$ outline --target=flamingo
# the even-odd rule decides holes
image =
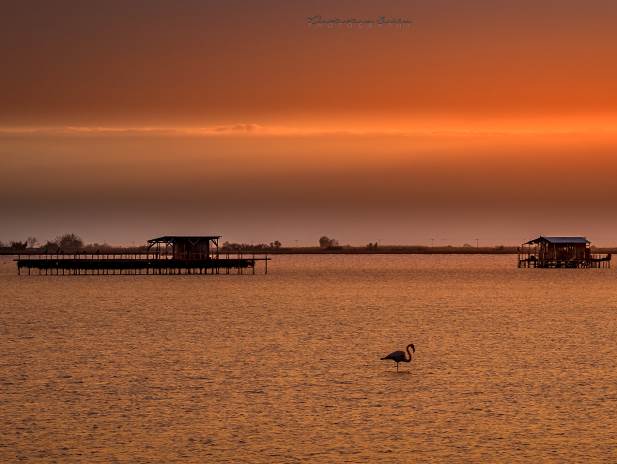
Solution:
[[[392,360],[396,362],[397,371],[398,373],[399,363],[404,362],[409,363],[412,359],[412,354],[409,350],[410,347],[415,354],[415,348],[414,344],[410,344],[406,347],[406,351],[409,358],[407,359],[404,351],[395,351],[384,357],[380,360]]]

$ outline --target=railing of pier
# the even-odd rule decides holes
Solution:
[[[244,268],[251,268],[254,275],[257,261],[264,261],[264,273],[268,274],[268,256],[259,257],[241,252],[213,253],[188,253],[181,257],[174,258],[173,253],[163,253],[155,251],[133,252],[90,252],[78,251],[68,253],[64,252],[48,253],[15,253],[19,275],[22,266],[28,269],[29,276],[31,269],[38,269],[40,274],[43,269],[47,276],[49,270],[55,269],[64,271],[68,266],[79,274],[83,271],[84,274],[95,273],[91,266],[95,266],[99,269],[106,269],[105,262],[109,262],[112,273],[142,273],[136,270],[142,269],[146,270],[146,274],[172,274],[181,273],[183,268],[188,275],[194,273],[201,274],[206,273],[218,274],[224,269],[226,274],[230,274],[231,269],[237,270],[237,274],[244,274]],[[126,263],[126,268],[118,267]],[[169,266],[162,264],[169,261]],[[66,262],[66,266],[62,265],[62,261]]]

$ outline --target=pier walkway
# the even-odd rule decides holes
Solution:
[[[59,275],[115,275],[120,274],[159,275],[194,274],[241,274],[248,272],[255,274],[258,261],[264,262],[264,273],[267,273],[267,262],[271,259],[267,257],[244,256],[240,254],[234,257],[220,257],[212,259],[176,259],[165,256],[157,256],[150,253],[116,254],[71,253],[65,254],[18,255],[16,259],[18,274]]]
[[[263,262],[264,275],[268,273],[268,255],[261,257],[239,253],[220,253],[218,243],[220,236],[165,236],[149,240],[147,251],[130,253],[104,252],[94,252],[52,253],[17,255],[16,261],[18,274],[59,275],[161,275],[196,274],[243,274],[247,271],[255,275],[257,263]]]

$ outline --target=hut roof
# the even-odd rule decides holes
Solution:
[[[525,243],[528,244],[536,244],[544,242],[552,244],[584,244],[591,243],[584,237],[554,237],[556,236],[549,237],[541,236],[537,238]]]
[[[218,239],[222,237],[219,235],[209,235],[207,236],[164,236],[155,238],[148,240],[148,243],[152,243],[151,244],[159,242],[166,243],[174,243],[179,241],[183,241],[198,242],[203,240]]]

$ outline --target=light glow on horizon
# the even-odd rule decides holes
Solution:
[[[202,125],[51,125],[31,126],[0,126],[0,136],[138,136],[203,137],[291,137],[344,135],[353,136],[472,136],[543,135],[617,135],[617,116],[562,117],[527,118],[507,119],[502,118],[490,119],[454,118],[444,119],[432,118],[402,119],[390,121],[338,121],[334,123],[323,121],[288,124],[245,122]]]

